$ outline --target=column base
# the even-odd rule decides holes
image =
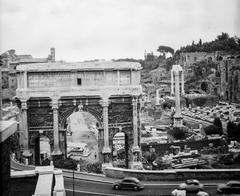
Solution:
[[[181,117],[174,117],[174,122],[173,126],[176,127],[182,127],[183,125],[183,118]]]
[[[102,153],[104,154],[107,153],[111,153],[111,149],[108,147],[103,147]]]
[[[32,156],[32,154],[30,150],[24,150],[22,154],[24,157],[28,158]]]
[[[53,156],[58,155],[62,155],[62,151],[58,148],[57,148],[53,150],[51,154]]]
[[[102,163],[102,170],[104,174],[106,172],[104,170],[108,167],[113,167],[111,163]]]
[[[138,170],[143,170],[143,166],[141,162],[131,162],[130,165],[131,165],[131,169]]]
[[[134,146],[132,146],[132,151],[133,153],[138,152],[139,154],[140,150],[140,149],[138,145]]]

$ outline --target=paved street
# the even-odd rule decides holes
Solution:
[[[89,126],[92,122],[94,122],[91,115],[85,112],[75,112],[77,113],[73,113],[70,117],[71,128],[69,129],[72,131],[72,135],[67,137],[67,139],[69,142],[80,143],[84,143],[88,144],[88,149],[90,150],[91,154],[87,157],[82,157],[82,159],[87,161],[88,162],[94,162],[98,161],[98,158],[95,159],[95,155],[94,157],[95,151],[98,155],[98,142],[96,136],[94,132],[90,131]]]

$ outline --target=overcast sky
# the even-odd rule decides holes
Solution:
[[[223,32],[228,33],[230,37],[236,36],[240,37],[240,0],[0,0],[0,55],[10,49],[14,49],[17,55],[30,54],[35,58],[46,58],[50,52],[50,48],[54,47],[56,51],[56,60],[65,60],[69,62],[73,62],[96,59],[111,59],[128,58],[143,59],[144,55],[144,51],[151,52],[158,54],[157,49],[159,45],[164,45],[169,46],[176,50],[182,46],[191,45],[193,41],[198,44],[200,37],[203,42],[208,42],[213,40]]]

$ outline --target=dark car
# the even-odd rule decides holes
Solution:
[[[240,193],[240,182],[238,181],[230,181],[225,184],[221,183],[222,184],[218,184],[217,189],[218,192],[221,193]]]
[[[187,180],[183,183],[180,184],[179,187],[180,190],[193,191],[200,191],[204,189],[204,185],[199,182],[198,180],[194,179],[189,179]]]
[[[125,178],[121,181],[117,182],[114,183],[112,187],[117,190],[122,189],[127,189],[140,190],[144,188],[144,186],[137,178],[131,177],[127,177]]]

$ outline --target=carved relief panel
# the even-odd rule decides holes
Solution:
[[[42,88],[61,87],[66,87],[75,86],[76,82],[77,84],[75,73],[69,72],[52,72],[46,73],[42,72],[44,73],[28,73],[28,87],[31,88]]]
[[[49,126],[53,126],[53,113],[51,108],[50,107],[48,108],[30,108],[27,110],[28,114],[27,116],[28,118],[28,126],[31,127]]]
[[[108,110],[109,110],[108,114],[109,118],[109,124],[115,123],[132,122],[132,117],[133,113],[132,112],[132,107],[131,103],[111,103]]]

